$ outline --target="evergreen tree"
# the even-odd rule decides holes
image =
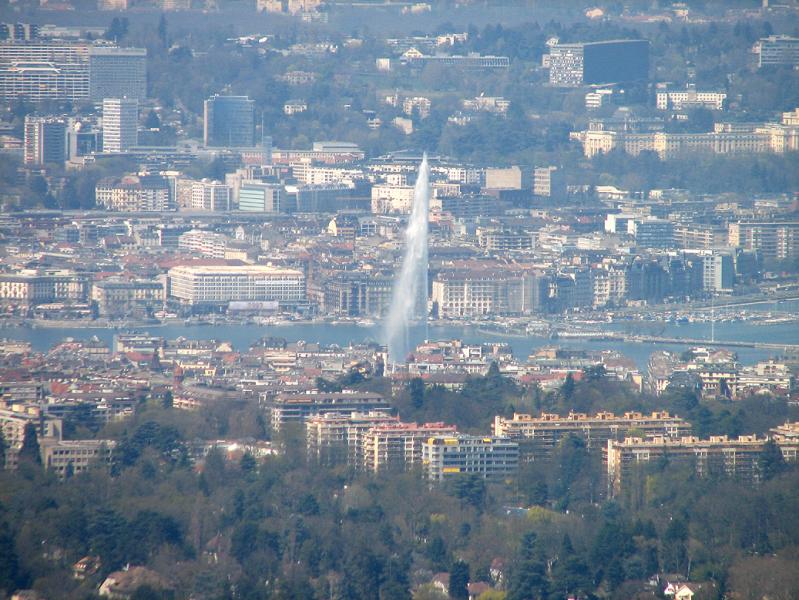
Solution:
[[[459,560],[454,562],[450,568],[449,575],[449,597],[457,600],[464,600],[468,599],[469,565],[463,561]]]
[[[424,403],[425,389],[423,380],[417,376],[409,381],[408,387],[409,395],[413,406],[417,409],[421,409]]]
[[[40,448],[36,428],[33,423],[26,423],[24,430],[23,442],[19,454],[19,462],[26,461],[41,465],[41,459]]]
[[[20,578],[19,565],[19,558],[16,549],[14,537],[7,522],[2,522],[0,525],[0,592],[4,592],[10,595],[17,587]]]
[[[761,479],[766,481],[771,479],[785,470],[786,466],[784,457],[779,447],[773,440],[769,440],[765,445],[758,459],[758,465]]]

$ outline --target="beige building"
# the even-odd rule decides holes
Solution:
[[[569,435],[574,435],[584,439],[588,448],[602,447],[610,439],[621,439],[633,431],[638,431],[645,435],[657,435],[671,437],[680,437],[690,433],[692,425],[683,419],[665,412],[654,412],[648,415],[636,412],[628,412],[618,416],[608,412],[600,412],[593,416],[582,413],[571,413],[566,416],[545,413],[538,417],[534,417],[528,414],[516,413],[510,419],[496,415],[494,422],[494,435],[519,441],[524,440],[532,442],[541,450],[547,451],[555,447],[561,439]]]
[[[399,417],[378,411],[346,414],[335,413],[319,414],[305,419],[307,449],[309,458],[324,464],[333,464],[345,462],[354,468],[362,463],[362,446],[364,437],[373,428],[380,426],[399,423]]]
[[[45,271],[23,270],[13,274],[0,274],[0,302],[33,305],[55,302],[79,303],[87,301],[89,289],[89,282],[87,277],[67,270]]]
[[[78,474],[87,470],[95,463],[110,464],[116,447],[116,442],[112,440],[61,440],[44,438],[40,442],[42,462],[46,469],[55,473],[60,477],[65,477],[71,468],[73,474]]]
[[[619,495],[634,468],[666,456],[671,463],[693,464],[699,477],[719,474],[756,482],[760,480],[759,458],[768,439],[759,438],[755,435],[745,435],[732,440],[727,436],[711,436],[707,441],[694,437],[671,438],[663,437],[654,437],[646,439],[638,437],[626,438],[622,441],[608,440],[605,452],[605,460],[609,490],[611,496]],[[796,456],[797,440],[775,439],[786,460],[794,460]]]
[[[128,281],[120,280],[107,280],[96,283],[92,286],[92,300],[96,303],[99,315],[105,317],[119,317],[133,315],[145,315],[155,310],[162,308],[165,299],[163,283],[157,281],[137,280]]]
[[[447,425],[441,422],[421,424],[397,422],[376,426],[368,430],[362,438],[358,467],[365,471],[375,473],[391,469],[404,470],[421,464],[422,456],[422,444],[432,436],[451,436],[457,433],[454,425]]]

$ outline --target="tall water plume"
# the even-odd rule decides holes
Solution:
[[[403,363],[409,350],[409,327],[412,321],[417,320],[426,321],[427,315],[428,245],[428,228],[430,193],[428,162],[426,152],[419,168],[414,194],[413,206],[405,234],[405,251],[399,276],[395,280],[391,304],[385,327],[385,334],[390,363]]]

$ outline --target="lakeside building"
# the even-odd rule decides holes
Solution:
[[[564,438],[572,434],[584,440],[587,448],[592,449],[604,446],[609,439],[621,439],[632,431],[638,431],[647,436],[657,435],[669,437],[681,437],[691,433],[691,424],[683,419],[665,412],[654,412],[648,415],[637,412],[628,412],[618,416],[610,412],[600,412],[595,415],[588,415],[584,413],[571,413],[566,416],[545,413],[538,417],[516,412],[511,419],[495,415],[493,430],[495,436],[506,437],[519,442],[531,442],[537,452],[549,453]]]
[[[99,317],[146,316],[157,310],[161,309],[165,300],[163,283],[156,281],[110,279],[92,284],[91,297],[96,304]]]
[[[695,437],[670,438],[658,436],[646,439],[639,437],[628,437],[621,441],[608,440],[604,455],[610,496],[616,496],[622,492],[635,467],[661,459],[668,459],[670,463],[692,465],[698,476],[704,477],[716,474],[757,483],[761,477],[759,459],[769,438],[760,438],[755,435],[743,435],[733,439],[725,435],[702,439]],[[776,442],[786,460],[795,460],[798,440],[777,439]]]
[[[422,467],[425,477],[430,480],[439,482],[457,475],[466,474],[476,475],[488,479],[500,479],[515,474],[519,465],[519,447],[517,443],[506,438],[496,437],[486,437],[475,435],[458,434],[433,436],[422,443]]]
[[[23,270],[12,274],[0,274],[0,302],[5,303],[23,304],[30,306],[55,302],[81,303],[86,301],[89,293],[89,280],[86,275],[67,270],[40,271],[30,270]]]
[[[292,393],[282,393],[264,403],[269,413],[273,432],[278,432],[287,425],[294,423],[302,426],[308,418],[334,413],[340,415],[349,415],[357,413],[373,413],[377,412],[392,416],[394,411],[387,400],[380,394],[347,390],[340,392],[321,392],[315,391]]]
[[[209,305],[225,305],[231,302],[251,301],[255,302],[274,301],[281,305],[292,305],[305,301],[305,277],[302,271],[265,265],[221,266],[180,266],[169,269],[168,274],[170,297],[188,306]]]

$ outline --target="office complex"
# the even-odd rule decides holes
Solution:
[[[102,105],[103,141],[103,153],[122,153],[137,145],[138,141],[138,100],[134,98],[105,98]]]
[[[92,47],[89,56],[89,80],[90,86],[89,95],[92,101],[99,101],[105,98],[121,98],[125,97],[144,101],[147,95],[146,84],[146,67],[147,53],[146,49],[132,48],[100,47]]]
[[[799,65],[799,38],[782,35],[774,35],[760,39],[755,46],[755,50],[758,55],[758,67],[773,66],[794,66]]]
[[[24,126],[23,156],[25,165],[63,164],[67,158],[67,127],[65,122],[62,118],[48,117],[25,116]]]
[[[196,211],[208,211],[212,212],[229,211],[231,207],[231,199],[232,193],[231,188],[222,182],[205,179],[198,181],[191,182],[191,198],[189,208]]]
[[[658,436],[645,439],[638,437],[626,438],[622,441],[608,440],[604,453],[609,491],[612,497],[622,492],[635,468],[655,460],[667,458],[670,463],[691,465],[700,477],[722,475],[756,483],[761,477],[759,460],[768,439],[750,435],[743,435],[734,440],[725,435],[711,437],[705,440],[694,437],[668,438]],[[774,438],[786,460],[795,460],[799,440],[786,438]]]
[[[349,390],[345,390],[341,392],[321,392],[315,391],[299,393],[284,393],[266,401],[267,406],[273,431],[279,431],[287,425],[292,423],[303,425],[308,418],[330,414],[336,414],[340,416],[347,416],[358,413],[380,413],[391,416],[394,412],[387,400],[379,394],[368,392],[360,392]]]
[[[305,300],[305,277],[302,271],[263,265],[247,265],[243,266],[180,266],[171,268],[168,273],[171,297],[186,305],[225,305],[231,302],[252,301],[274,301],[284,305],[292,305]]]
[[[426,55],[419,51],[415,48],[411,48],[403,54],[400,59],[402,63],[412,67],[422,68],[428,65],[439,65],[445,67],[471,70],[490,69],[505,69],[509,67],[509,57],[505,56],[498,56],[473,54],[463,55]]]
[[[690,434],[692,426],[688,422],[667,412],[654,412],[648,415],[636,412],[627,412],[620,416],[607,412],[600,412],[593,416],[582,413],[571,413],[565,416],[544,413],[539,418],[527,414],[515,413],[511,419],[497,415],[494,420],[494,435],[509,438],[529,446],[532,453],[548,454],[564,438],[571,435],[581,438],[589,449],[603,448],[610,439],[622,439],[632,431],[639,431],[646,435],[656,435],[670,437],[680,437]]]
[[[255,142],[254,101],[245,96],[227,96],[216,95],[204,101],[204,145],[212,147],[253,147]]]
[[[159,175],[141,174],[137,175],[129,175],[119,178],[111,177],[100,180],[95,187],[95,197],[97,205],[113,211],[134,212],[167,211],[173,210],[174,206],[171,188],[167,179]]]
[[[422,443],[422,468],[426,478],[432,481],[442,481],[453,476],[463,474],[475,475],[489,479],[499,479],[514,474],[519,464],[519,445],[507,438],[458,434],[454,435],[433,436]]]
[[[268,183],[258,181],[250,180],[248,181],[243,181],[239,189],[239,210],[246,212],[271,213],[276,213],[280,212],[285,198],[285,190],[282,184]]]
[[[22,42],[18,43],[0,43],[0,98],[6,99],[23,98],[33,102],[48,100],[62,100],[77,101],[90,100],[99,101],[107,97],[127,97],[141,99],[146,97],[146,49],[93,46],[87,43]]]
[[[711,110],[722,110],[727,96],[726,92],[716,91],[706,91],[698,90],[694,87],[690,87],[684,90],[671,90],[665,89],[656,91],[656,107],[660,110],[667,110],[671,109],[679,111],[690,108],[705,108]]]
[[[583,85],[644,81],[648,79],[649,65],[649,42],[645,40],[615,40],[601,42],[564,44],[557,43],[550,46],[547,57],[550,73],[549,80],[551,85],[559,87],[577,87]]]

